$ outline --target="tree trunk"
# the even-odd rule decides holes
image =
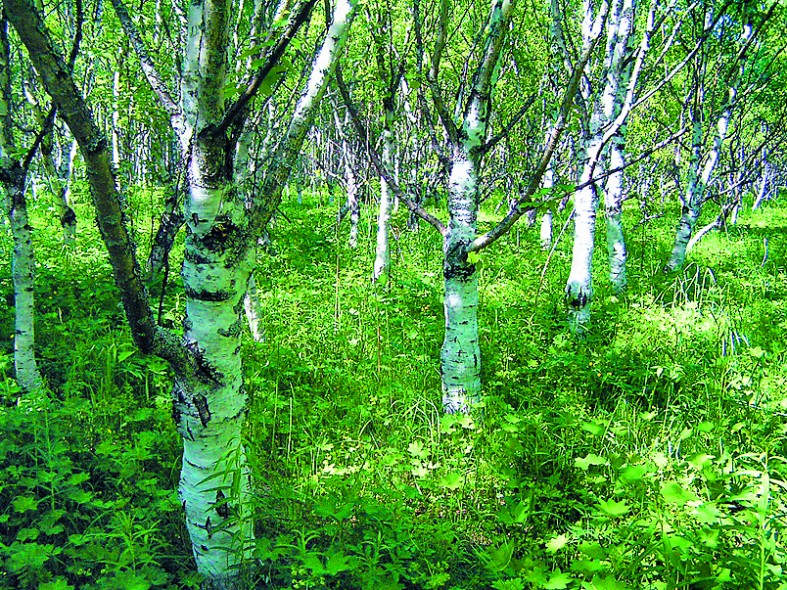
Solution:
[[[610,280],[615,294],[621,294],[627,287],[626,265],[627,259],[627,250],[624,237],[622,217],[623,170],[610,174],[607,179],[605,189],[605,207],[607,244],[610,269]],[[610,168],[615,169],[621,167],[625,164],[625,158],[623,146],[623,137],[615,135],[612,140],[610,151]]]
[[[481,401],[481,362],[478,327],[478,280],[475,265],[469,262],[465,248],[475,237],[477,230],[478,199],[477,190],[477,162],[468,154],[472,148],[472,140],[467,140],[467,146],[457,146],[451,164],[448,202],[450,221],[447,234],[444,239],[444,287],[445,336],[440,354],[443,398],[443,408],[446,413],[468,412],[472,405]]]
[[[14,361],[17,384],[26,393],[35,392],[43,388],[44,382],[38,368],[35,356],[35,331],[34,327],[35,311],[34,293],[35,271],[35,259],[24,191],[25,177],[24,170],[18,165],[13,165],[8,169],[4,170],[3,175],[7,177],[2,184],[6,194],[6,210],[11,226],[13,242],[12,274],[14,289],[15,323],[14,342]]]
[[[373,281],[376,281],[388,272],[390,263],[389,240],[389,227],[391,212],[393,204],[391,192],[385,178],[381,176],[380,181],[381,188],[378,219],[377,224],[376,254],[373,273]],[[392,169],[393,149],[393,109],[386,106],[385,111],[385,125],[382,135],[383,146],[382,159],[383,163],[388,169]]]

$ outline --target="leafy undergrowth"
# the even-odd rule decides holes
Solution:
[[[607,289],[603,256],[597,256],[597,299],[590,336],[578,342],[567,333],[561,294],[570,261],[569,243],[559,243],[541,280],[548,255],[539,251],[535,232],[523,228],[481,256],[481,340],[486,398],[482,419],[442,415],[439,406],[438,352],[442,336],[440,240],[426,228],[409,233],[402,213],[396,219],[392,278],[374,288],[369,282],[373,248],[373,217],[367,216],[360,249],[346,248],[346,228],[335,231],[330,213],[310,205],[289,205],[273,230],[276,255],[263,255],[258,272],[266,341],[245,344],[246,382],[251,400],[247,443],[256,477],[254,563],[249,588],[433,589],[783,589],[785,558],[787,372],[784,368],[787,289],[784,258],[787,215],[775,206],[743,216],[736,227],[704,238],[682,274],[661,275],[672,228],[669,219],[630,230],[629,294],[617,299]],[[181,446],[171,420],[167,365],[134,351],[95,231],[83,225],[76,251],[64,251],[55,230],[44,227],[41,210],[36,227],[38,258],[39,357],[53,394],[20,400],[12,379],[10,339],[0,349],[0,466],[0,589],[176,589],[198,587],[176,494]],[[174,288],[165,300],[163,322],[178,327],[184,304]],[[0,331],[11,334],[12,309],[0,307]],[[1,269],[0,286],[5,300],[11,292],[9,268]],[[137,228],[151,225],[138,210]]]

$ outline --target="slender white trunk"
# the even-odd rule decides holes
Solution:
[[[742,63],[731,82],[726,103],[717,121],[716,132],[711,150],[707,157],[701,174],[697,176],[700,159],[700,152],[702,144],[702,119],[701,112],[704,93],[699,89],[698,105],[692,111],[694,122],[693,152],[689,172],[690,176],[686,195],[682,201],[682,213],[678,225],[672,252],[665,268],[668,271],[680,270],[684,265],[689,241],[701,213],[707,187],[721,155],[721,150],[725,141],[732,112],[737,100],[737,86],[743,70]],[[741,40],[745,44],[752,34],[752,28],[746,25]]]
[[[574,237],[571,268],[564,293],[569,307],[569,325],[574,333],[584,333],[590,320],[591,304],[593,295],[592,274],[592,261],[594,248],[596,217],[598,198],[595,184],[591,184],[577,191],[574,197]],[[586,111],[593,112],[586,127],[584,136],[578,150],[580,158],[580,185],[587,183],[593,176],[603,172],[602,152],[603,144],[602,127],[605,121],[604,107],[614,98],[614,87],[608,75],[613,57],[614,41],[617,29],[620,0],[613,0],[610,19],[606,29],[608,37],[604,71],[606,80],[598,105],[593,102],[590,88],[586,83],[581,86],[581,95]],[[587,48],[600,31],[603,15],[609,7],[609,2],[602,2],[598,15],[594,18],[591,2],[585,2],[585,16],[583,22],[583,46]]]
[[[244,301],[244,306],[247,320],[252,337],[255,342],[264,342],[265,338],[265,331],[264,327],[261,323],[261,314],[262,316],[261,304],[259,300],[259,295],[254,274],[250,274],[247,289]]]
[[[120,78],[119,65],[113,76],[113,99],[112,122],[111,134],[112,148],[112,163],[116,173],[116,178],[119,179],[120,155],[119,124],[120,125],[119,110]]]
[[[548,251],[552,248],[553,232],[553,213],[551,208],[548,208],[542,215],[540,227],[540,242],[542,250]],[[546,189],[551,189],[554,185],[554,173],[551,167],[543,174],[542,187]]]
[[[377,281],[383,275],[387,273],[390,263],[389,240],[389,224],[393,202],[388,184],[384,178],[380,177],[381,190],[377,228],[376,253],[372,280]],[[385,108],[385,126],[382,134],[383,146],[382,161],[389,171],[392,167],[393,151],[393,109]]]
[[[12,276],[14,288],[15,323],[14,344],[14,361],[17,384],[25,392],[34,392],[40,390],[44,383],[38,368],[35,356],[35,331],[34,327],[35,311],[34,293],[35,261],[31,233],[24,195],[24,176],[21,168],[11,168],[10,173],[14,178],[5,186],[6,198],[6,209],[11,226],[13,241]]]
[[[71,205],[71,189],[75,159],[78,151],[78,145],[75,139],[71,141],[67,158],[63,151],[62,145],[61,150],[59,171],[59,175],[62,184],[59,197],[63,213],[60,221],[63,228],[65,245],[74,245],[76,237],[77,220],[76,215]]]
[[[687,251],[687,247],[701,212],[708,183],[719,159],[722,146],[726,135],[735,94],[734,86],[730,91],[730,101],[718,119],[717,130],[713,146],[701,174],[698,178],[695,171],[691,176],[682,210],[681,218],[678,225],[672,253],[666,267],[670,271],[679,270],[684,266]],[[695,121],[695,125],[701,123]]]
[[[761,178],[757,195],[752,206],[752,210],[757,210],[768,197],[770,192],[770,185],[771,167],[770,162],[766,159],[763,163],[762,177]]]
[[[357,247],[360,216],[360,206],[358,198],[358,188],[357,181],[349,152],[345,152],[345,180],[347,195],[346,206],[350,214],[350,225],[349,246],[354,249]]]
[[[607,179],[605,189],[605,207],[607,244],[610,269],[610,278],[614,293],[621,293],[626,289],[627,283],[626,269],[627,251],[624,235],[622,217],[623,174],[622,170],[610,175]],[[615,169],[625,164],[625,158],[622,140],[618,143],[616,135],[610,148],[610,168]]]

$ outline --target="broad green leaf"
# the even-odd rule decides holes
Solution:
[[[661,494],[668,503],[675,504],[681,506],[685,505],[689,501],[697,499],[696,495],[692,492],[683,489],[677,481],[671,480],[663,483],[661,490]]]
[[[549,540],[546,544],[546,549],[547,553],[555,553],[561,549],[566,545],[568,539],[565,534],[561,534]]]
[[[456,471],[452,471],[441,477],[438,483],[442,487],[453,490],[460,488],[462,486],[463,478],[462,474]]]
[[[514,545],[512,542],[505,543],[495,550],[490,552],[485,552],[482,554],[485,558],[489,568],[495,571],[503,571],[509,564],[513,555]]]
[[[630,484],[639,481],[641,481],[647,472],[647,468],[643,465],[629,465],[622,470],[620,476],[620,480],[624,483]]]
[[[542,587],[546,590],[563,590],[567,588],[573,580],[573,577],[568,573],[558,571],[558,573],[553,574],[549,579]]]
[[[24,513],[28,511],[32,511],[37,510],[38,500],[31,497],[19,496],[14,499],[12,503],[15,513]]]
[[[595,454],[591,453],[583,457],[579,457],[575,459],[575,465],[580,468],[586,472],[590,466],[604,466],[609,464],[608,459]]]
[[[630,507],[623,501],[608,500],[606,501],[600,501],[599,506],[600,510],[605,514],[612,517],[619,517],[624,515],[630,511]]]
[[[69,584],[65,578],[59,577],[55,580],[50,582],[43,583],[38,586],[38,590],[74,590],[75,587]]]
[[[340,573],[351,569],[351,558],[345,555],[340,551],[329,555],[326,563],[325,570],[328,575],[334,576]]]
[[[581,428],[594,436],[602,436],[605,431],[605,426],[596,422],[582,422]]]
[[[421,459],[426,459],[427,453],[422,442],[419,440],[415,440],[408,445],[408,451],[413,457]]]

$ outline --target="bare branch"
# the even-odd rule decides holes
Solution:
[[[401,202],[412,212],[431,225],[442,235],[446,235],[447,229],[441,221],[426,211],[404,193],[392,174],[383,163],[379,155],[371,146],[367,146],[367,152],[372,163],[381,177],[387,182]],[[366,131],[360,119],[357,109],[352,101],[342,75],[341,66],[336,69],[336,80],[344,102],[357,133],[361,137],[367,137]]]

